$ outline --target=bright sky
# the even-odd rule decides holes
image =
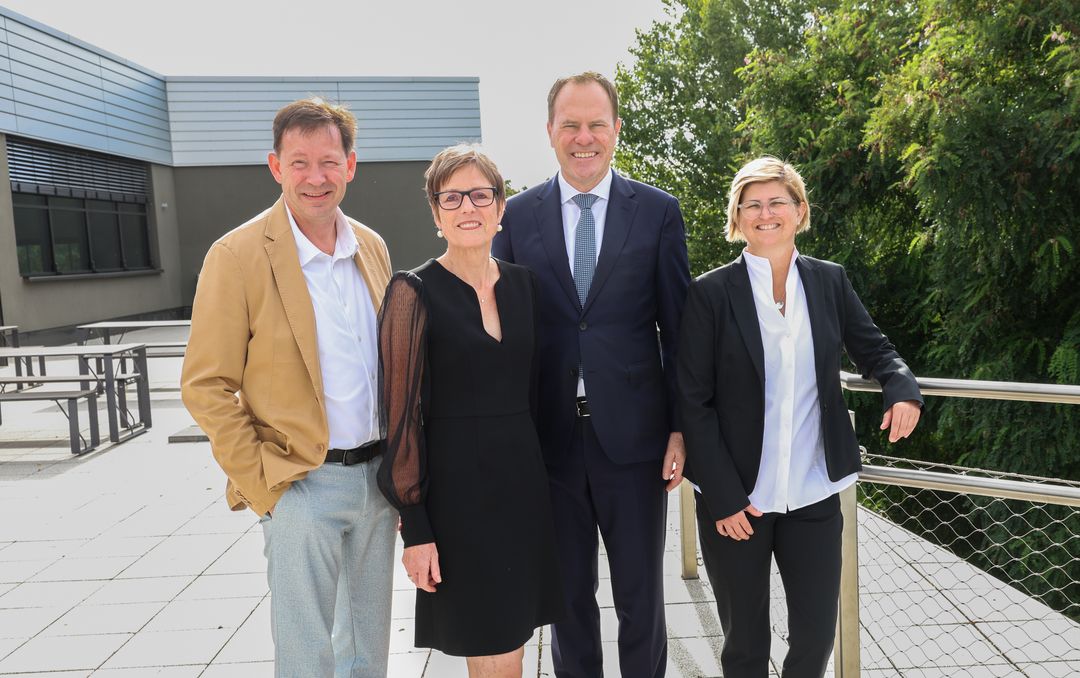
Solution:
[[[510,0],[465,0],[461,2],[426,0],[346,0],[295,2],[275,0],[0,0],[7,8],[164,75],[399,76],[479,76],[484,147],[516,187],[532,186],[553,174],[557,166],[545,132],[547,90],[556,77],[592,69],[613,77],[617,62],[628,63],[636,31],[666,17],[661,0],[547,0],[527,3]]]

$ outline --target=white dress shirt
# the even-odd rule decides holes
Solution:
[[[572,275],[575,260],[576,230],[581,214],[581,208],[572,199],[582,193],[568,183],[560,171],[558,175],[564,236],[568,259]],[[597,260],[603,243],[603,237],[613,173],[610,169],[603,179],[592,189],[586,192],[597,197],[591,208],[593,215]],[[584,374],[580,374],[578,380],[577,394],[580,398],[585,396]]]
[[[329,432],[329,448],[350,449],[377,439],[379,430],[377,402],[375,396],[377,381],[377,349],[376,318],[367,286],[353,259],[358,247],[356,236],[341,210],[337,212],[335,251],[332,256],[322,252],[300,231],[291,212],[286,206],[299,257],[299,261],[314,309],[317,341]]]
[[[750,503],[762,512],[785,512],[810,505],[836,493],[855,482],[857,473],[833,483],[827,475],[817,385],[812,333],[805,293],[796,263],[798,252],[794,250],[786,281],[786,312],[782,315],[773,299],[772,269],[768,259],[755,256],[744,250],[743,255],[750,278],[764,353],[765,381],[765,414],[761,458],[755,487],[749,497]]]

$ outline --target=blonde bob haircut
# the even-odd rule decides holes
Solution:
[[[425,189],[430,205],[434,211],[437,207],[436,193],[441,191],[454,173],[467,166],[475,166],[495,190],[496,203],[500,208],[506,203],[505,182],[495,163],[477,145],[464,143],[448,147],[437,154],[425,172]]]
[[[738,226],[738,206],[744,189],[751,184],[776,181],[782,184],[796,204],[806,204],[807,208],[797,226],[796,233],[800,233],[810,228],[810,211],[804,181],[794,166],[772,156],[762,156],[746,163],[736,174],[731,185],[727,212],[728,220],[726,230],[726,238],[729,242],[746,241]]]

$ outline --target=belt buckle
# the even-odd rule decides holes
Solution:
[[[588,407],[588,403],[586,399],[580,398],[575,401],[575,405],[576,413],[579,418],[584,418],[591,417]]]
[[[340,464],[347,467],[359,463],[360,454],[361,448],[354,448],[344,452]]]

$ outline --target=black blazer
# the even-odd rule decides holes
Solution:
[[[691,284],[683,315],[678,356],[679,404],[687,450],[686,476],[700,487],[712,519],[723,519],[745,508],[757,479],[764,428],[764,353],[750,280],[744,258],[740,255],[735,261],[700,276]],[[796,263],[805,292],[812,334],[826,463],[829,477],[835,481],[861,469],[859,450],[839,381],[841,351],[845,349],[865,377],[874,379],[882,385],[885,410],[900,401],[923,401],[913,374],[868,314],[853,289],[842,266],[800,255]]]
[[[496,258],[527,266],[535,273],[538,284],[538,432],[545,456],[550,460],[567,453],[576,416],[575,404],[579,366],[583,359],[592,425],[605,454],[617,464],[661,460],[671,431],[679,430],[675,418],[675,355],[680,316],[690,278],[682,215],[675,197],[648,185],[613,174],[603,240],[591,288],[583,307],[578,298],[565,245],[558,176],[509,199],[492,251]]]

